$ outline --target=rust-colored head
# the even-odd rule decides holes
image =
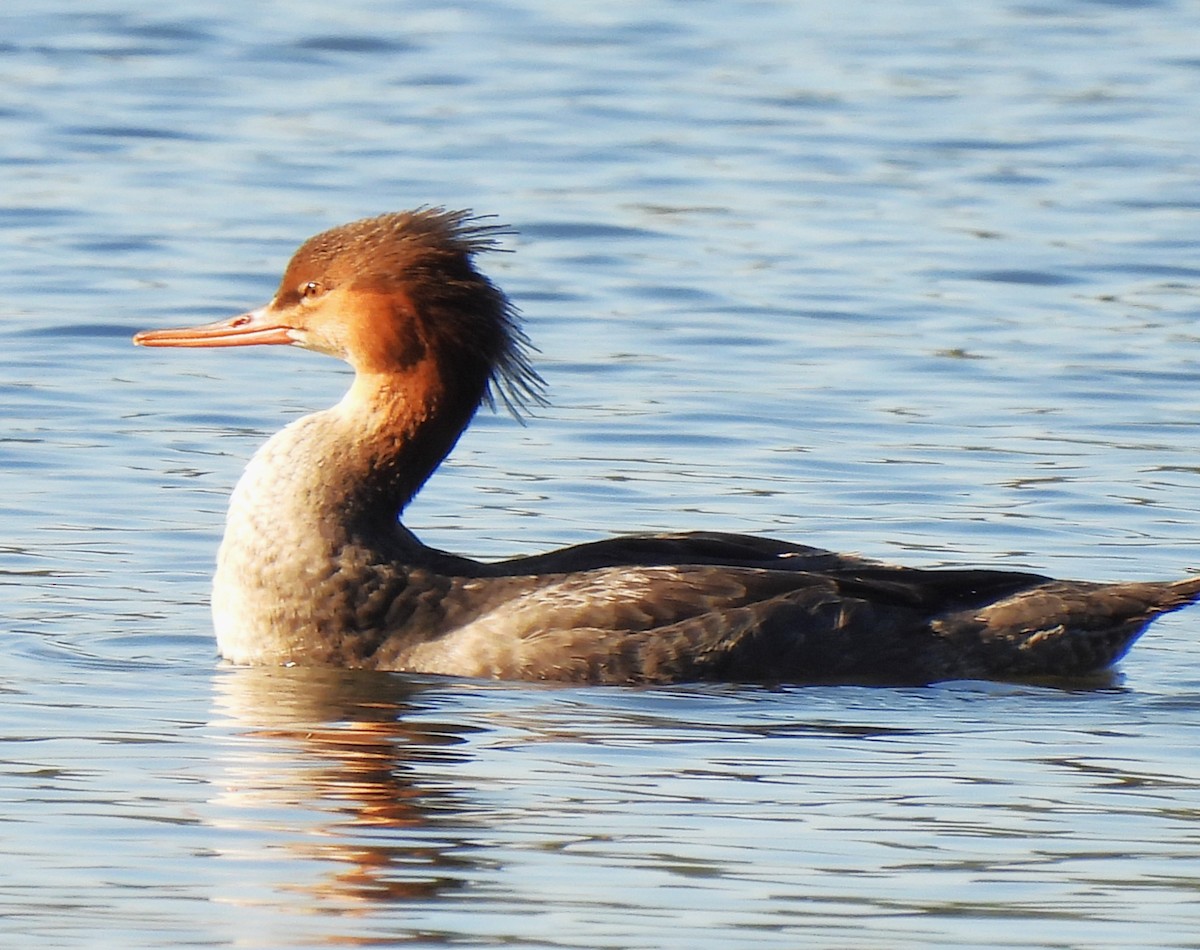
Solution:
[[[149,346],[208,347],[287,343],[336,356],[349,362],[360,375],[396,375],[432,363],[462,387],[462,394],[490,400],[494,391],[512,411],[541,400],[542,382],[528,361],[528,341],[520,328],[517,312],[502,292],[473,267],[474,254],[495,248],[495,238],[506,229],[481,222],[469,212],[432,208],[383,215],[343,225],[310,238],[293,255],[274,298],[265,306],[217,323],[191,328],[143,331],[134,337],[135,344]]]

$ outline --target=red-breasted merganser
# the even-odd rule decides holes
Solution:
[[[145,346],[210,347],[274,344],[294,345],[339,357],[356,370],[353,383],[341,403],[287,425],[255,454],[233,493],[214,583],[213,614],[220,653],[236,664],[319,665],[519,680],[624,683],[706,680],[802,682],[918,683],[957,678],[1018,678],[1085,675],[1118,661],[1153,618],[1200,598],[1200,577],[1165,583],[1088,583],[991,570],[909,569],[795,544],[734,534],[698,533],[620,537],[496,563],[481,563],[425,546],[398,520],[405,507],[455,444],[481,403],[497,395],[512,408],[540,399],[542,386],[512,304],[473,264],[505,231],[464,212],[433,208],[364,219],[317,235],[298,248],[269,304],[215,324],[138,333],[133,342]]]

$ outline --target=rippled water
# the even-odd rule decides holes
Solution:
[[[348,381],[340,366],[306,353],[133,351],[134,329],[214,319],[266,300],[291,249],[308,234],[356,217],[430,202],[494,213],[520,232],[486,267],[523,308],[554,402],[526,425],[484,414],[410,513],[427,542],[486,557],[522,553],[618,531],[705,528],[773,534],[911,563],[1000,565],[1094,578],[1175,576],[1200,565],[1197,366],[1200,209],[1200,9],[1182,2],[787,3],[782,0],[560,4],[303,3],[48,4],[14,0],[0,32],[0,383],[6,423],[0,433],[0,611],[9,632],[0,648],[0,935],[45,947],[476,945],[591,947],[1200,947],[1200,613],[1165,618],[1110,677],[1072,689],[956,682],[923,689],[787,688],[562,689],[323,672],[234,670],[216,664],[207,612],[208,578],[227,493],[252,448],[294,414],[332,402]]]

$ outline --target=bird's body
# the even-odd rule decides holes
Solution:
[[[296,421],[270,439],[251,460],[232,497],[214,585],[214,620],[221,654],[235,663],[321,665],[499,678],[615,683],[703,680],[906,683],[958,678],[1015,678],[1086,675],[1119,659],[1153,618],[1200,597],[1200,577],[1175,582],[1096,584],[1001,571],[908,569],[780,541],[715,533],[621,537],[500,563],[480,562],[426,547],[399,522],[404,507],[454,445],[479,405],[495,391],[510,405],[539,395],[540,380],[529,366],[515,312],[501,292],[473,268],[473,255],[491,247],[493,231],[462,213],[433,209],[366,219],[311,238],[294,255],[275,298],[266,307],[207,327],[139,333],[137,343],[154,346],[298,345],[344,358],[356,368],[355,382],[340,404]]]

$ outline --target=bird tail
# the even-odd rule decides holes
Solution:
[[[1190,604],[1200,599],[1200,574],[1169,583],[1165,586],[1171,590],[1181,599],[1172,606],[1165,607],[1163,611],[1170,611]]]
[[[975,644],[970,656],[980,675],[998,678],[1021,678],[1043,676],[1084,676],[1107,668],[1120,660],[1155,618],[1200,600],[1200,575],[1172,582],[1135,582],[1104,584],[1053,580],[1005,597],[981,609],[960,611],[935,621],[934,630],[957,644]]]

